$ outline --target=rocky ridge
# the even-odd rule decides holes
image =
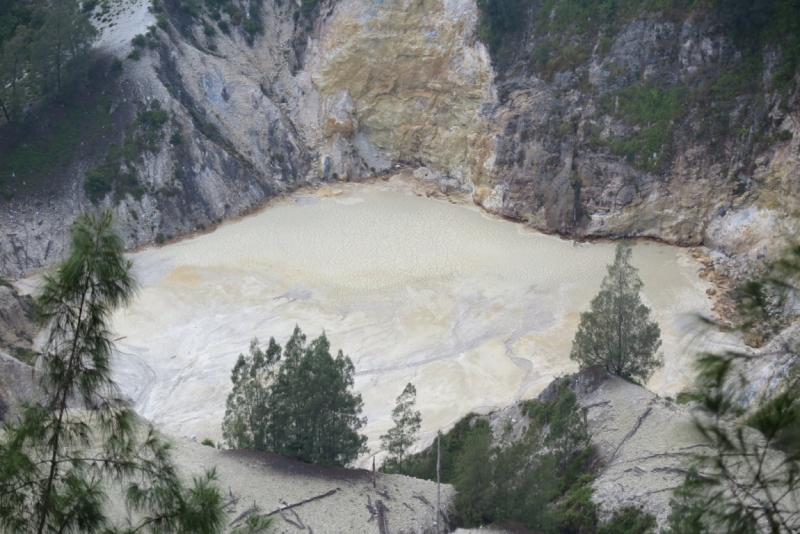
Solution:
[[[647,127],[628,124],[618,112],[620,91],[648,87],[666,91],[680,83],[692,89],[742,59],[734,44],[717,26],[691,14],[680,17],[648,12],[597,42],[590,56],[556,72],[543,72],[529,65],[546,36],[537,33],[535,1],[525,15],[527,29],[517,39],[513,60],[495,64],[478,36],[480,14],[473,0],[321,1],[309,20],[295,15],[295,5],[262,1],[263,31],[252,38],[239,27],[206,36],[206,14],[193,17],[171,0],[154,5],[139,0],[112,13],[114,23],[102,27],[98,57],[124,57],[132,50],[131,37],[150,31],[154,38],[139,61],[127,60],[109,112],[118,124],[128,123],[156,99],[171,118],[156,150],[141,154],[135,168],[142,195],[107,196],[99,205],[114,208],[130,248],[212,226],[216,221],[248,212],[274,196],[314,181],[362,179],[399,164],[422,168],[418,176],[467,193],[489,212],[523,221],[540,230],[585,236],[643,236],[685,245],[704,245],[749,265],[796,231],[800,122],[796,90],[769,92],[760,108],[744,97],[729,111],[731,124],[750,132],[742,138],[723,130],[718,140],[688,134],[706,126],[698,112],[675,120],[674,145],[639,164],[614,150],[615,143]],[[3,202],[0,217],[0,273],[14,278],[53,264],[63,255],[69,224],[79,212],[93,207],[84,194],[83,175],[98,162],[81,159],[69,166],[48,193],[20,195]],[[765,91],[768,87],[773,51],[765,50]],[[757,143],[754,132],[765,127],[774,141]],[[155,27],[156,15],[166,16],[166,24]],[[183,141],[173,144],[167,140],[177,133]]]
[[[551,35],[538,35],[532,16],[512,60],[500,72],[497,83],[500,104],[493,110],[491,122],[503,129],[496,139],[496,160],[491,182],[476,190],[475,200],[493,212],[524,220],[539,229],[586,236],[644,236],[684,245],[703,245],[749,264],[774,248],[781,238],[796,232],[798,211],[796,185],[800,171],[800,122],[796,85],[787,91],[770,90],[770,51],[764,51],[765,73],[760,88],[766,101],[757,105],[747,95],[735,95],[731,101],[705,96],[708,86],[719,83],[727,69],[744,68],[742,53],[714,21],[692,13],[678,17],[656,12],[642,15],[611,35],[598,35],[590,55],[559,72],[543,72],[530,65]],[[620,99],[639,97],[644,91],[665,98],[673,93],[680,106],[666,125],[668,146],[662,145],[652,154],[620,154],[625,141],[652,127],[648,124],[629,124],[620,107]],[[767,136],[783,132],[783,141],[757,142],[757,131],[766,129]],[[709,119],[707,110],[722,107],[724,119]],[[656,99],[647,105],[654,109],[659,103]]]

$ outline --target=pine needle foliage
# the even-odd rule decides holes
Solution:
[[[742,413],[736,394],[750,386],[750,381],[736,370],[742,368],[750,356],[730,353],[703,355],[698,362],[700,394],[699,404],[709,417],[695,419],[695,427],[703,438],[704,451],[695,456],[683,485],[676,492],[670,519],[671,533],[726,533],[745,534],[768,533],[791,533],[800,531],[800,441],[800,376],[791,377],[784,390],[768,399],[762,399],[758,408],[741,424],[732,421]]]
[[[250,357],[240,356],[232,372],[233,390],[228,399],[223,431],[227,445],[233,448],[253,448],[270,451],[315,464],[345,466],[367,451],[365,437],[358,432],[366,423],[366,418],[361,416],[363,405],[361,396],[352,394],[354,367],[351,360],[340,351],[334,358],[330,353],[330,344],[325,334],[306,345],[306,336],[297,326],[282,351],[272,338],[266,353],[261,352],[256,343],[251,345]]]
[[[222,424],[223,438],[230,447],[240,449],[267,450],[274,445],[268,438],[269,412],[268,400],[269,396],[269,387],[274,379],[277,365],[281,358],[282,348],[271,338],[266,352],[261,349],[257,337],[251,341],[248,356],[240,355],[232,371],[231,378],[233,389],[227,400],[225,417]]]
[[[185,486],[170,455],[170,445],[148,425],[143,424],[120,397],[111,376],[112,339],[108,324],[112,311],[130,302],[136,288],[131,262],[123,256],[123,242],[113,230],[110,211],[95,215],[81,215],[71,230],[72,252],[53,274],[45,276],[43,287],[37,299],[48,334],[40,372],[41,402],[25,405],[18,420],[6,427],[0,438],[0,531],[12,533],[117,532],[159,532],[218,533],[224,524],[221,494],[213,484],[216,475],[213,470],[195,478],[192,486]],[[129,512],[119,523],[109,517],[108,504],[114,490]]]
[[[697,361],[696,402],[705,414],[693,421],[704,446],[693,458],[683,485],[676,490],[667,532],[672,534],[717,533],[748,534],[786,534],[800,532],[800,363],[800,343],[795,329],[772,341],[770,350],[757,357],[733,351],[701,354]],[[790,318],[783,315],[797,312],[792,304],[800,287],[800,247],[792,246],[777,260],[770,263],[761,275],[740,285],[738,292],[741,322],[739,331],[750,331],[756,327],[767,333]],[[748,371],[755,358],[769,357],[778,374],[775,381],[751,402],[747,412],[742,393],[757,390]]]
[[[656,353],[661,345],[660,328],[655,321],[650,320],[650,309],[641,302],[640,293],[643,285],[636,268],[631,265],[632,249],[629,243],[621,242],[617,245],[614,263],[607,267],[608,272],[602,283],[600,291],[590,304],[590,311],[581,314],[579,326],[573,342],[570,358],[580,364],[581,368],[597,365],[602,365],[610,372],[628,379],[647,381],[655,369],[663,365],[662,357]]]
[[[99,36],[98,30],[92,25],[88,13],[83,13],[77,0],[53,0],[48,7],[42,30],[36,34],[32,49],[32,63],[43,93],[52,93],[58,95],[73,80],[85,75],[90,65],[90,55],[93,43]]]
[[[416,387],[409,382],[396,400],[396,405],[392,412],[392,419],[394,426],[385,434],[380,436],[382,448],[390,454],[384,464],[384,470],[389,472],[402,471],[403,465],[403,460],[411,446],[417,441],[421,424],[421,413],[414,409],[416,402]]]

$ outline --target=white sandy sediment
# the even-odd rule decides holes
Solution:
[[[311,339],[325,329],[335,351],[341,348],[356,364],[356,390],[362,394],[369,422],[366,430],[373,453],[379,449],[378,436],[388,429],[394,400],[408,381],[416,384],[423,421],[423,443],[429,442],[439,427],[445,427],[470,411],[484,411],[536,395],[555,376],[577,370],[568,356],[578,319],[598,289],[615,249],[612,243],[579,244],[527,231],[521,225],[489,218],[476,209],[412,195],[407,184],[394,180],[370,185],[346,185],[333,196],[330,189],[276,203],[258,214],[220,226],[215,232],[132,255],[143,286],[134,304],[114,317],[119,353],[115,374],[138,411],[170,433],[218,440],[233,363],[253,337],[284,343],[297,323]],[[686,314],[708,311],[707,284],[696,276],[699,268],[682,249],[651,243],[637,243],[633,257],[645,284],[644,299],[661,325],[666,366],[652,378],[649,387],[660,394],[675,394],[691,380],[690,358],[681,341],[687,329]]]

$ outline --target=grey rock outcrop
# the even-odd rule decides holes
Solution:
[[[110,113],[121,130],[156,98],[171,117],[157,149],[140,154],[135,171],[141,195],[108,196],[99,205],[114,207],[127,245],[131,248],[204,229],[223,219],[244,214],[273,197],[312,181],[369,177],[399,165],[425,168],[448,190],[469,190],[475,202],[493,213],[518,220],[545,231],[582,236],[643,236],[683,245],[704,244],[747,264],[776,249],[782,237],[796,234],[800,213],[796,185],[800,180],[800,102],[796,89],[782,92],[770,90],[780,50],[765,49],[763,79],[754,80],[762,94],[708,97],[708,86],[722,73],[740,68],[743,54],[717,25],[701,16],[647,13],[598,38],[591,53],[555,70],[544,71],[533,66],[539,47],[552,36],[539,34],[534,18],[539,2],[522,14],[527,26],[515,43],[513,57],[495,64],[478,36],[480,15],[474,0],[400,1],[322,0],[309,20],[297,14],[294,2],[261,2],[263,32],[251,35],[236,25],[227,33],[204,31],[204,15],[191,17],[173,0],[159,2],[168,23],[157,28],[147,1],[137,0],[128,8],[115,10],[103,30],[97,53],[107,58],[128,56],[132,36],[153,29],[156,45],[143,51],[141,61],[126,61]],[[84,175],[99,161],[78,157],[44,192],[0,201],[0,274],[17,277],[51,265],[63,256],[69,226],[79,212],[93,208],[84,191]],[[619,115],[619,91],[647,88],[667,92],[682,87],[694,97],[680,101],[687,111],[665,125],[667,142],[650,155],[624,148],[623,142],[650,125],[636,125]],[[711,126],[707,111],[721,105],[723,120]],[[183,142],[167,142],[178,133]]]

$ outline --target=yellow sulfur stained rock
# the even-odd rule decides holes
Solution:
[[[494,101],[493,74],[488,53],[484,45],[474,38],[478,15],[475,2],[463,0],[392,0],[380,3],[346,0],[337,4],[332,15],[321,28],[319,39],[310,50],[306,69],[316,89],[327,103],[322,106],[332,111],[323,117],[322,132],[327,139],[336,134],[349,137],[359,130],[391,160],[421,161],[436,170],[446,172],[464,182],[484,182],[493,162],[492,127],[480,114],[481,105]]]

